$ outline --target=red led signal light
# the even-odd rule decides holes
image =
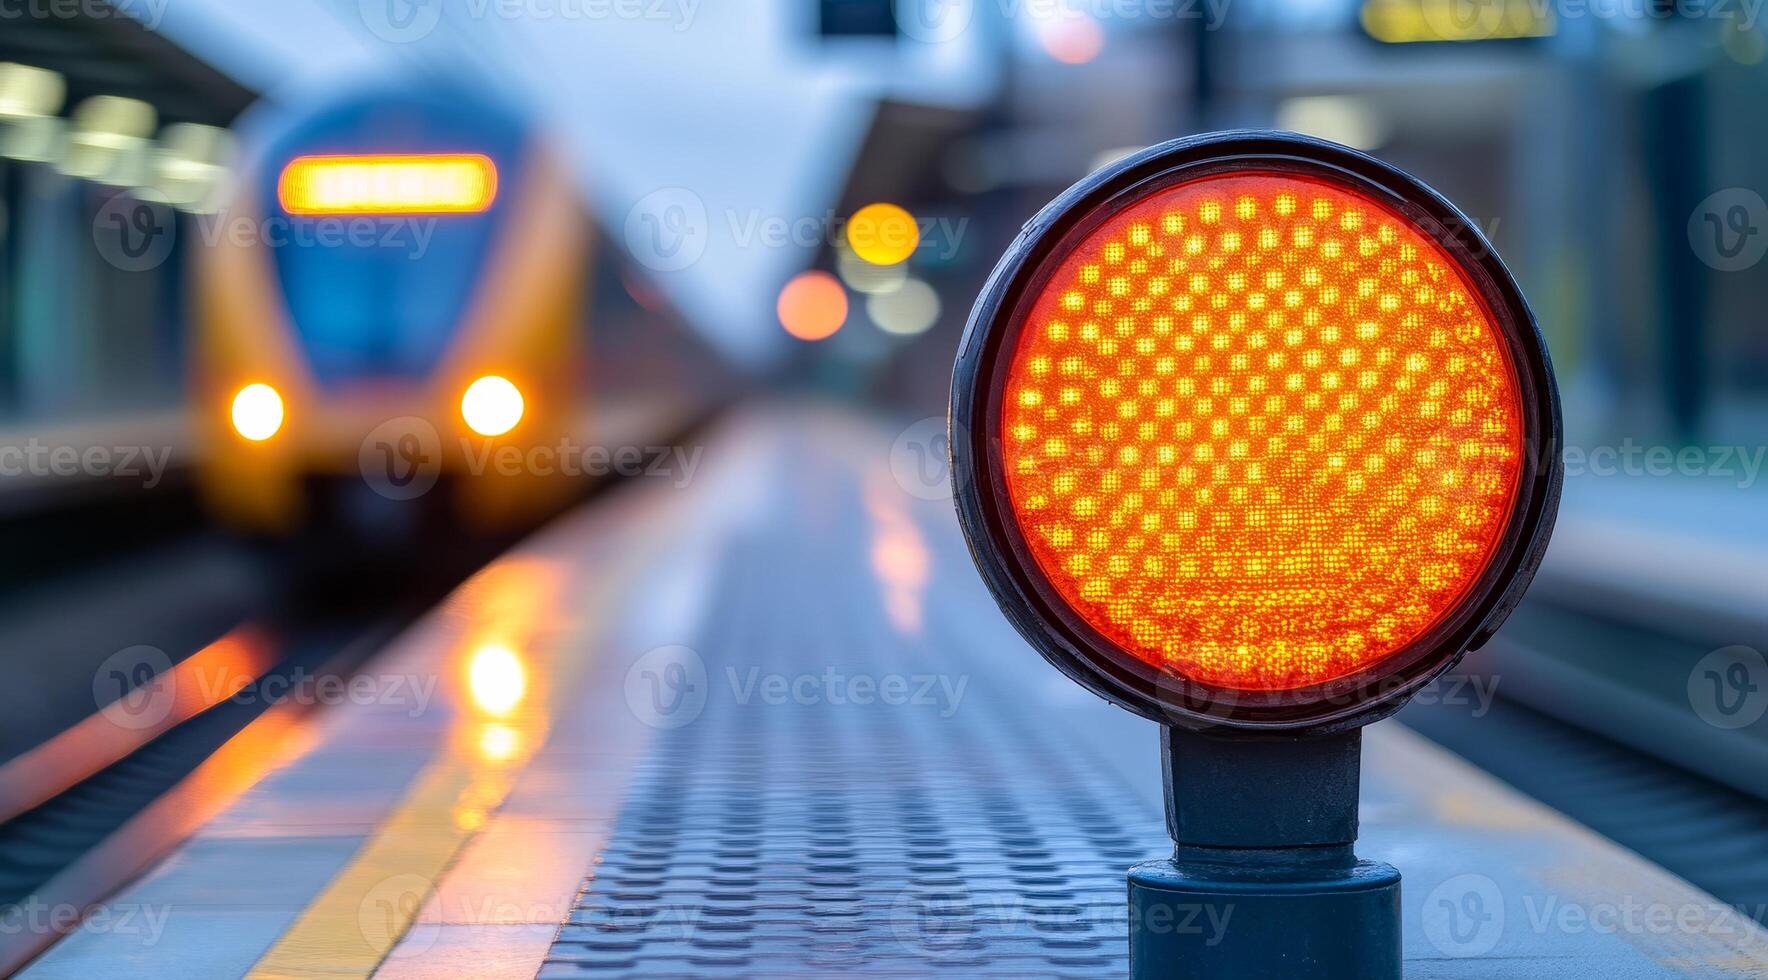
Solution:
[[[1545,548],[1560,487],[1558,400],[1545,348],[1516,284],[1472,223],[1410,175],[1347,148],[1291,134],[1238,132],[1178,141],[1143,152],[1085,180],[1037,215],[999,265],[972,314],[954,376],[952,448],[960,517],[983,575],[1011,620],[1043,655],[1081,684],[1152,719],[1181,727],[1330,728],[1360,724],[1388,713],[1495,629],[1524,590]]]

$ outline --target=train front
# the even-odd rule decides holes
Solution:
[[[267,121],[249,153],[236,196],[197,272],[198,333],[191,381],[205,448],[201,482],[210,507],[235,527],[272,536],[335,528],[365,540],[407,537],[428,526],[497,529],[529,518],[564,494],[565,480],[535,464],[538,451],[571,439],[581,371],[580,299],[588,269],[586,218],[563,167],[518,118],[469,94],[432,90],[353,97]]]

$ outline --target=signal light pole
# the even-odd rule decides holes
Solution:
[[[1335,977],[1398,978],[1400,974],[1400,874],[1392,866],[1355,857],[1361,728],[1326,736],[1217,739],[1165,726],[1161,735],[1168,831],[1174,842],[1173,857],[1139,864],[1129,872],[1130,959],[1132,976],[1265,977]],[[1219,932],[1184,926],[1205,921],[1220,924]]]
[[[1179,140],[1148,149],[1084,179],[1034,217],[997,266],[972,312],[954,370],[951,412],[954,501],[977,567],[1007,618],[1047,661],[1087,689],[1159,724],[1172,855],[1129,871],[1131,974],[1152,977],[1397,977],[1400,972],[1399,872],[1354,856],[1362,726],[1387,716],[1492,634],[1520,598],[1543,555],[1557,508],[1563,467],[1538,447],[1558,445],[1560,406],[1545,346],[1515,282],[1471,221],[1417,179],[1352,149],[1294,134],[1240,131]]]

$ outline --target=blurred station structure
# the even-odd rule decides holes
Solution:
[[[755,4],[320,0],[248,7],[220,0],[0,3],[0,516],[10,545],[0,569],[0,971],[33,976],[820,974],[1104,975],[1124,972],[1123,867],[1164,847],[1156,731],[1066,683],[1009,630],[975,577],[952,511],[945,418],[958,339],[990,269],[1039,209],[1088,173],[1165,139],[1231,127],[1291,129],[1369,152],[1424,179],[1456,203],[1515,273],[1551,350],[1565,413],[1565,485],[1557,531],[1532,590],[1499,635],[1367,737],[1360,850],[1405,869],[1402,946],[1412,976],[1768,976],[1768,329],[1767,41],[1749,0],[775,0]],[[549,482],[513,523],[438,504],[437,480],[487,481],[502,468]],[[476,206],[484,241],[452,248],[451,164],[492,162]],[[465,120],[479,103],[505,108],[558,171],[540,174]],[[286,508],[254,481],[306,426],[330,443],[299,459]],[[282,191],[296,156],[318,160],[329,203],[314,212]],[[534,278],[510,228],[541,228],[558,280]],[[544,309],[569,311],[518,358],[512,339]],[[430,347],[401,348],[384,322],[409,315]],[[352,368],[290,397],[327,355]],[[354,105],[353,129],[312,122]],[[442,109],[400,113],[392,92]]]

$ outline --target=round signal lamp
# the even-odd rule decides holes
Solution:
[[[1218,721],[1287,724],[1346,714],[1414,685],[1465,651],[1515,579],[1525,584],[1544,542],[1542,512],[1558,490],[1529,451],[1558,415],[1544,356],[1526,310],[1458,236],[1416,203],[1441,200],[1386,171],[1311,165],[1286,154],[1201,167],[1192,153],[1188,168],[1142,181],[1091,207],[1051,211],[1044,239],[1004,264],[972,323],[954,400],[956,470],[961,484],[960,513],[997,597],[1042,650],[1085,684],[1165,719],[1202,710]],[[1331,146],[1328,157],[1368,162],[1352,150]]]

